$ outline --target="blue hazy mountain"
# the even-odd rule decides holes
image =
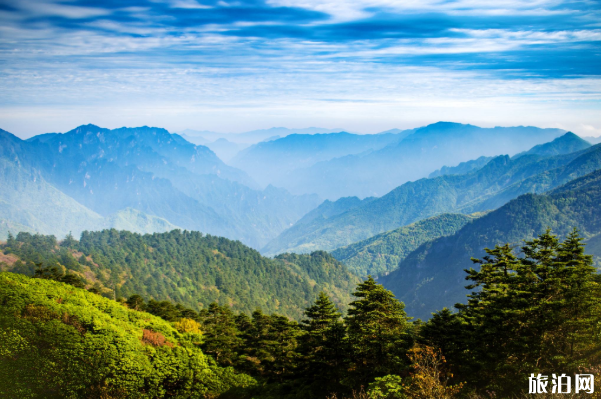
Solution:
[[[240,152],[235,158],[231,160],[231,164],[245,171],[262,185],[273,183],[277,186],[282,186],[293,182],[284,183],[290,173],[297,169],[309,167],[319,162],[351,154],[357,154],[380,149],[390,144],[400,140],[405,136],[394,134],[360,135],[343,132],[326,134],[293,134],[273,140],[258,143]],[[307,193],[313,192],[308,187]]]
[[[406,303],[408,312],[423,319],[430,318],[430,313],[466,300],[466,283],[464,270],[474,266],[469,257],[480,258],[485,255],[483,248],[492,248],[498,244],[511,243],[519,246],[524,239],[530,239],[544,232],[549,227],[554,233],[564,236],[574,228],[578,228],[581,235],[588,239],[592,245],[586,247],[586,252],[597,256],[597,263],[601,254],[601,248],[598,244],[601,238],[601,171],[597,170],[542,195],[530,194],[523,195],[492,212],[467,224],[453,235],[436,239],[423,244],[401,261],[397,269],[388,275],[380,278],[380,282],[387,288],[393,291],[398,299]]]
[[[222,138],[234,143],[250,145],[263,141],[276,136],[283,137],[293,134],[305,134],[312,135],[312,134],[341,132],[345,130],[341,128],[332,129],[316,127],[300,128],[273,127],[266,129],[261,129],[240,133],[222,133],[205,130],[201,131],[190,129],[183,130],[181,133],[190,139],[191,143],[206,144],[213,142]]]
[[[432,178],[445,175],[460,174],[465,174],[470,172],[481,168],[495,157],[482,156],[477,159],[459,163],[457,166],[445,166],[429,174],[428,177]]]
[[[319,202],[315,196],[292,196],[284,190],[272,188],[257,191],[255,182],[243,172],[225,164],[207,147],[193,145],[180,136],[159,128],[126,128],[110,130],[87,124],[64,134],[47,134],[24,141],[4,132],[1,156],[27,169],[35,170],[48,184],[89,210],[103,218],[108,217],[126,209],[135,209],[145,214],[163,219],[176,226],[237,239],[256,247],[261,246],[316,206]],[[0,218],[9,219],[0,214]]]
[[[242,150],[248,147],[248,144],[238,143],[232,142],[224,138],[220,138],[212,142],[203,144],[212,150],[220,159],[227,163],[233,158]]]
[[[286,188],[293,193],[316,193],[322,197],[334,200],[341,197],[350,196],[366,197],[371,196],[381,196],[403,183],[425,177],[444,166],[454,165],[481,157],[505,154],[513,155],[529,149],[536,145],[549,142],[566,132],[559,129],[542,129],[534,127],[507,127],[481,128],[476,126],[446,122],[439,122],[415,130],[403,139],[377,150],[365,153],[348,155],[320,162],[305,168],[299,168],[272,183],[277,186]]]
[[[585,149],[591,146],[589,142],[583,139],[571,132],[565,134],[548,143],[546,143],[535,146],[531,149],[518,155],[518,156],[534,154],[539,155],[548,156],[566,154]]]
[[[592,136],[586,136],[588,137],[583,137],[584,140],[588,141],[588,142],[593,144],[597,144],[601,143],[601,136],[594,137]]]
[[[565,183],[570,180],[591,172],[601,167],[601,144],[568,154],[549,156],[531,154],[511,158],[507,155],[495,157],[482,168],[463,175],[452,174],[405,183],[387,194],[328,218],[315,218],[307,223],[302,220],[280,234],[261,250],[267,254],[275,254],[283,252],[304,252],[318,249],[331,250],[369,238],[377,234],[398,228],[441,213],[461,213],[468,214],[497,208],[520,195],[527,193],[541,193]]]

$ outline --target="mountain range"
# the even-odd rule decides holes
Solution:
[[[294,196],[283,190],[270,186],[263,190],[244,172],[225,164],[207,147],[192,144],[182,138],[163,129],[146,127],[137,128],[105,129],[92,125],[85,125],[63,134],[54,133],[36,136],[25,142],[5,131],[0,131],[0,158],[3,163],[3,209],[0,213],[0,219],[19,223],[40,232],[62,236],[71,231],[76,235],[85,230],[96,230],[100,227],[119,227],[106,221],[123,219],[116,214],[130,208],[154,218],[162,218],[161,224],[226,236],[259,248],[319,203],[319,199],[314,195]],[[127,221],[130,225],[140,219],[135,217]],[[48,197],[53,199],[53,206],[47,206]],[[143,233],[148,230],[133,228]],[[161,227],[154,231],[166,231]]]
[[[181,136],[155,127],[107,129],[92,125],[81,126],[66,133],[50,133],[23,140],[0,130],[0,234],[18,233],[23,246],[53,239],[31,233],[82,237],[58,263],[104,290],[112,290],[120,295],[139,293],[146,297],[175,301],[200,309],[212,300],[249,313],[254,305],[300,318],[302,308],[294,303],[308,304],[318,289],[332,293],[337,303],[347,303],[352,285],[368,274],[374,275],[401,298],[412,312],[426,318],[431,311],[464,297],[460,273],[470,255],[481,256],[482,247],[506,240],[513,243],[537,234],[548,225],[562,234],[572,225],[581,228],[593,253],[601,253],[601,245],[594,204],[601,165],[601,144],[593,145],[570,132],[525,127],[484,129],[469,125],[439,123],[416,129],[387,131],[376,135],[337,133],[287,134],[250,145],[226,164],[208,146],[192,144]],[[323,201],[315,194],[294,194],[269,182],[281,180],[293,185],[296,173],[322,165],[327,173],[329,163],[352,159],[351,171],[370,157],[381,157],[390,173],[424,173],[428,176],[400,184],[381,197],[353,195]],[[55,258],[66,249],[54,242],[54,249],[30,258],[31,253],[4,254],[5,268],[33,274],[34,259]],[[431,166],[409,165],[417,159],[431,160]],[[381,185],[380,175],[371,169],[374,187]],[[331,186],[346,182],[345,171]],[[424,287],[431,287],[437,294],[425,295]],[[18,254],[24,264],[15,266]]]
[[[320,162],[351,154],[357,154],[382,148],[400,140],[405,136],[401,133],[391,133],[371,135],[360,135],[341,132],[337,134],[293,134],[274,140],[261,142],[253,145],[237,154],[229,163],[234,166],[247,172],[251,177],[262,185],[279,182],[275,185],[282,186],[286,185],[287,175],[296,169],[308,167]],[[312,192],[309,188],[307,192]]]
[[[571,181],[550,191],[546,194],[524,194],[501,207],[468,223],[454,234],[424,243],[400,262],[397,269],[379,280],[385,287],[393,291],[399,299],[406,303],[408,312],[424,319],[429,318],[431,313],[444,307],[451,307],[455,304],[466,300],[466,283],[464,270],[473,267],[470,257],[480,258],[485,255],[484,248],[492,248],[498,244],[510,243],[515,246],[519,246],[523,240],[531,239],[542,233],[548,228],[561,237],[565,237],[573,228],[577,228],[582,236],[591,244],[586,247],[586,253],[596,255],[598,265],[601,254],[601,169]]]
[[[317,249],[332,250],[439,214],[452,212],[467,214],[495,209],[522,194],[530,192],[540,193],[563,184],[571,179],[581,176],[601,167],[601,145],[593,146],[572,133],[567,133],[546,146],[534,147],[527,153],[512,157],[505,155],[495,157],[482,167],[465,174],[447,174],[406,183],[379,198],[368,198],[362,201],[345,199],[334,202],[325,202],[312,212],[306,215],[263,248],[262,252],[268,254],[287,252],[310,252]],[[563,153],[575,149],[580,151]]]
[[[284,137],[293,134],[305,134],[309,135],[321,133],[335,133],[345,131],[341,128],[330,129],[317,127],[300,128],[272,127],[267,129],[259,129],[241,133],[221,133],[205,130],[201,131],[190,129],[184,130],[180,133],[193,142],[199,141],[202,144],[207,144],[221,139],[225,139],[232,143],[251,145],[262,141]]]
[[[426,177],[431,173],[444,166],[454,165],[483,156],[494,156],[504,154],[515,155],[536,145],[548,142],[567,132],[560,129],[542,129],[534,127],[507,127],[481,128],[476,126],[446,122],[440,122],[412,130],[407,136],[382,148],[347,155],[319,162],[307,167],[299,167],[280,179],[270,182],[276,186],[285,188],[294,194],[315,193],[324,198],[332,200],[347,196],[367,197],[372,196],[381,196],[403,183]],[[269,160],[276,155],[266,155]]]

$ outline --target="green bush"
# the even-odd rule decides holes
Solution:
[[[184,334],[180,334],[170,323],[150,314],[131,310],[114,301],[72,286],[51,280],[37,279],[10,273],[0,273],[0,398],[68,398],[91,397],[114,398],[148,398],[163,397],[186,398],[210,398],[233,389],[255,385],[251,377],[236,373],[230,368],[220,368],[208,357]]]

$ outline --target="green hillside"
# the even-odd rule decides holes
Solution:
[[[528,194],[523,195],[500,208],[468,224],[452,236],[441,238],[425,243],[406,257],[399,265],[398,269],[386,276],[380,278],[381,283],[396,294],[398,298],[406,303],[408,312],[422,318],[429,318],[431,312],[464,301],[465,269],[472,267],[470,256],[482,257],[484,247],[493,248],[496,244],[510,243],[518,246],[523,240],[532,238],[542,233],[548,228],[561,236],[566,236],[574,227],[578,228],[583,237],[592,239],[592,245],[586,251],[599,257],[598,236],[601,232],[601,171],[597,171],[573,181],[545,195]]]
[[[577,152],[549,157],[533,154],[511,158],[507,156],[495,157],[480,169],[463,175],[445,175],[434,178],[419,180],[403,184],[382,197],[361,204],[344,212],[329,218],[316,218],[308,223],[298,223],[283,232],[262,249],[263,253],[295,252],[307,249],[314,250],[320,249],[331,250],[342,247],[441,213],[460,213],[469,214],[497,208],[522,194],[530,192],[541,193],[565,183],[570,180],[601,168],[601,144]]]
[[[168,233],[142,235],[118,230],[105,230],[100,232],[83,232],[80,241],[66,240],[59,245],[54,237],[21,233],[2,247],[3,254],[13,257],[0,264],[1,269],[32,275],[38,262],[45,267],[55,266],[85,278],[88,287],[95,286],[106,295],[127,297],[133,294],[141,294],[145,299],[167,300],[180,303],[197,310],[205,308],[212,302],[228,306],[233,310],[249,313],[259,307],[268,312],[275,312],[298,319],[303,310],[320,291],[327,292],[340,307],[348,302],[352,289],[358,280],[345,266],[325,252],[316,252],[309,255],[292,255],[269,259],[239,242],[194,232],[174,230]]]
[[[166,397],[213,398],[224,392],[254,384],[253,379],[242,374],[237,374],[230,368],[219,368],[213,360],[203,354],[197,344],[202,337],[194,333],[181,333],[170,323],[150,314],[131,310],[116,302],[73,286],[49,280],[37,279],[10,273],[0,273],[0,380],[0,397],[10,399],[33,398],[118,398],[129,399]]]
[[[377,235],[373,237],[333,251],[332,255],[344,264],[352,271],[361,276],[374,275],[384,275],[396,269],[399,263],[411,252],[425,242],[444,236],[452,235],[466,224],[472,221],[475,217],[459,214],[444,214],[426,219],[398,229]]]

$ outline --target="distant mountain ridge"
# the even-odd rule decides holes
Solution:
[[[345,131],[345,129],[339,128],[332,129],[316,127],[300,128],[273,127],[266,129],[259,129],[241,133],[222,133],[205,130],[201,131],[190,129],[184,130],[180,132],[193,140],[202,139],[207,142],[213,142],[220,139],[225,139],[233,143],[244,144],[248,145],[257,143],[275,136],[284,137],[291,134],[304,134],[335,133]]]
[[[511,158],[507,156],[499,156],[494,158],[481,168],[463,175],[445,175],[403,184],[382,197],[374,199],[326,219],[315,219],[306,224],[302,219],[293,226],[283,232],[261,250],[267,254],[323,249],[331,250],[363,240],[380,233],[398,228],[441,213],[458,212],[466,214],[497,208],[519,195],[530,192],[541,193],[565,183],[570,180],[591,172],[601,167],[601,145],[592,147],[587,143],[587,149],[557,156],[544,156],[532,154]]]
[[[529,155],[533,154],[545,156],[550,156],[566,154],[585,149],[591,146],[589,142],[583,139],[571,132],[569,132],[559,137],[548,143],[540,144],[525,152],[521,153],[515,156]]]
[[[29,173],[37,173],[51,186],[89,210],[94,216],[73,218],[68,231],[79,232],[85,229],[96,229],[98,225],[94,220],[112,215],[129,208],[166,220],[168,224],[242,240],[249,245],[260,247],[319,203],[317,196],[293,196],[281,189],[256,190],[257,184],[242,171],[225,164],[208,148],[191,144],[178,135],[169,133],[166,129],[146,127],[109,130],[92,125],[84,125],[63,134],[53,133],[23,141],[6,132],[0,132],[0,159],[4,159]],[[63,234],[65,229],[58,224],[54,234]],[[70,209],[79,209],[74,205],[61,208],[68,214]],[[0,218],[10,220],[10,215],[0,213]],[[129,214],[136,220],[145,223],[145,219]],[[42,229],[44,233],[54,232]],[[32,224],[23,224],[35,228]]]
[[[401,140],[369,153],[348,155],[317,163],[307,168],[294,170],[284,177],[273,182],[277,186],[283,187],[296,194],[311,192],[332,200],[342,197],[351,196],[367,197],[372,196],[381,196],[403,183],[425,177],[443,166],[456,165],[482,156],[513,155],[529,149],[536,145],[548,142],[565,133],[562,129],[542,129],[534,127],[503,127],[487,128],[448,122],[440,122],[419,128]]]
[[[276,186],[282,186],[288,178],[288,174],[299,168],[309,167],[319,162],[329,160],[337,157],[377,150],[402,139],[404,135],[399,134],[358,135],[344,132],[324,134],[291,134],[275,140],[257,143],[241,151],[230,161],[232,165],[245,171],[263,186],[276,182],[282,182]]]

